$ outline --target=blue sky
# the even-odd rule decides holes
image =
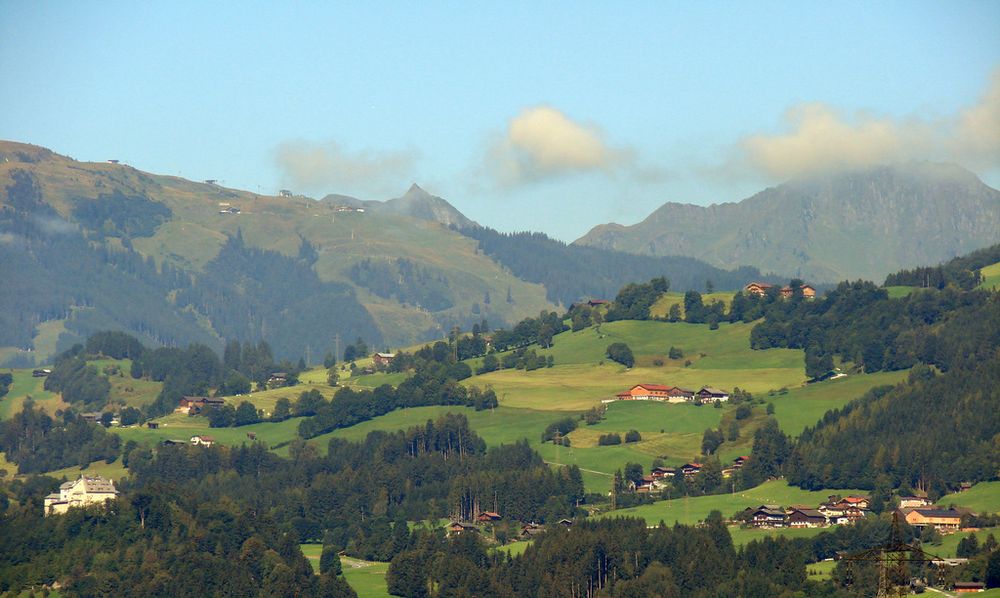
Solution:
[[[737,200],[794,176],[831,169],[914,159],[955,160],[998,188],[1000,181],[1000,2],[758,3],[484,3],[14,2],[0,0],[1,138],[38,144],[81,160],[121,159],[140,169],[268,193],[284,187],[316,197],[336,192],[373,200],[399,196],[413,181],[448,200],[474,220],[501,230],[540,230],[568,242],[603,222],[635,223],[666,201],[706,204]]]

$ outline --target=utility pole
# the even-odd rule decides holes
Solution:
[[[334,338],[335,342],[335,358],[339,361],[343,358],[340,350],[340,343],[341,341],[339,333],[337,333]]]

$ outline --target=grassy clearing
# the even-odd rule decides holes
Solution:
[[[387,588],[386,575],[389,564],[348,559],[342,559],[344,577],[360,598],[391,598]]]
[[[304,555],[309,561],[313,568],[314,572],[319,573],[319,564],[323,545],[315,543],[307,543],[305,544],[300,544],[300,548]]]
[[[69,406],[61,400],[61,396],[45,390],[43,386],[45,378],[33,378],[31,369],[13,369],[8,371],[13,374],[13,382],[7,395],[0,400],[0,420],[7,419],[11,417],[22,410],[24,400],[29,396],[34,400],[36,408],[43,408],[49,415],[54,414],[56,410],[64,409]]]
[[[114,402],[134,407],[141,408],[151,404],[159,394],[163,387],[163,383],[149,380],[132,378],[130,374],[132,361],[128,359],[104,359],[88,361],[88,364],[97,368],[98,372],[103,374],[107,373],[111,387],[111,397]],[[110,368],[118,368],[118,374],[108,373],[114,370]]]
[[[979,284],[980,288],[991,289],[996,289],[1000,288],[1000,262],[985,267],[980,270],[984,280]]]
[[[831,579],[833,571],[836,566],[837,562],[832,559],[806,565],[808,579],[815,581],[823,581]]]
[[[97,475],[117,481],[128,474],[128,470],[124,467],[120,457],[110,464],[106,463],[102,460],[92,462],[85,468],[73,466],[45,473],[44,475],[59,479],[64,477],[71,481],[77,479],[82,475],[87,475],[92,476]]]
[[[907,286],[889,286],[885,288],[888,293],[889,298],[901,298],[909,296],[910,294],[919,289],[919,287]]]
[[[764,395],[759,397],[774,404],[776,418],[783,431],[793,436],[797,436],[807,427],[815,425],[827,411],[842,407],[852,400],[856,399],[875,386],[898,383],[906,378],[907,371],[898,371],[854,375],[789,389],[786,394]]]
[[[788,349],[754,351],[749,348],[750,324],[723,324],[714,332],[706,325],[644,321],[623,321],[602,325],[599,332],[594,328],[557,335],[553,347],[540,352],[554,356],[555,367],[530,371],[504,370],[469,379],[468,384],[493,386],[503,405],[524,408],[579,411],[593,406],[626,388],[638,383],[663,383],[695,389],[707,385],[730,389],[736,386],[758,393],[781,388],[798,386],[805,382],[802,352]],[[607,360],[603,351],[613,342],[626,342],[636,356],[637,365],[630,370]],[[684,359],[671,360],[666,357],[670,347],[679,347],[684,353]],[[662,360],[663,366],[653,365]]]
[[[494,550],[498,552],[503,552],[513,557],[524,553],[527,548],[532,545],[533,541],[529,540],[525,541],[519,541],[504,545],[495,547]]]
[[[843,494],[862,493],[857,490],[835,490],[807,491],[787,484],[782,480],[772,480],[751,489],[732,494],[717,495],[666,500],[647,505],[600,514],[599,517],[609,517],[626,516],[643,518],[652,526],[662,520],[670,525],[676,522],[684,524],[693,524],[705,519],[712,510],[719,510],[724,517],[729,517],[741,509],[766,504],[775,504],[783,506],[798,504],[815,506],[834,493]]]
[[[685,293],[673,292],[669,292],[662,295],[650,308],[650,315],[653,317],[666,317],[672,305],[678,305],[681,317],[685,317],[684,302],[684,297]],[[719,301],[724,302],[728,309],[735,294],[734,292],[716,292],[710,293],[702,294],[702,300],[703,304],[708,305],[714,302]]]
[[[966,532],[962,531],[943,536],[940,542],[927,544],[923,547],[927,552],[943,558],[955,558],[959,542],[964,538],[974,533],[981,545],[991,533],[998,539],[1000,539],[1000,527],[994,527],[992,528],[985,528],[975,532]]]
[[[191,417],[181,414],[172,414],[156,420],[160,425],[156,430],[145,427],[135,426],[123,428],[110,428],[109,430],[120,435],[123,441],[133,440],[141,444],[152,444],[172,439],[188,441],[194,435],[211,435],[220,444],[235,446],[253,442],[247,435],[252,432],[256,434],[256,440],[272,446],[289,441],[297,437],[297,428],[301,418],[292,418],[279,423],[265,422],[246,426],[227,428],[210,428],[206,417]]]
[[[788,528],[766,529],[743,528],[736,526],[731,526],[728,528],[733,540],[735,546],[742,546],[752,541],[761,540],[766,537],[784,537],[789,539],[798,538],[811,538],[825,531],[830,531],[831,528]]]
[[[979,513],[1000,513],[1000,481],[978,483],[968,490],[963,492],[950,494],[943,497],[937,502],[942,505],[955,505],[969,508]]]

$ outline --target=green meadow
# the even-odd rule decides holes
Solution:
[[[652,504],[602,513],[597,517],[637,517],[645,519],[648,525],[657,525],[661,520],[671,526],[675,521],[684,524],[694,524],[705,519],[711,511],[718,510],[727,518],[748,507],[754,507],[764,504],[775,504],[780,506],[803,505],[814,507],[834,493],[844,495],[866,493],[859,490],[832,490],[808,491],[789,485],[782,480],[771,480],[751,489],[729,494],[694,497],[683,497],[659,501]]]
[[[249,438],[248,433],[255,433],[257,441],[261,441],[272,447],[278,444],[284,443],[296,437],[300,418],[292,418],[279,423],[265,422],[240,427],[222,428],[213,428],[209,427],[207,418],[199,416],[193,417],[176,413],[155,420],[159,425],[157,429],[150,429],[144,426],[109,428],[110,431],[119,435],[123,441],[133,440],[141,444],[159,443],[167,439],[188,441],[193,435],[209,435],[218,443],[228,445],[237,445],[253,442]]]
[[[986,289],[996,289],[1000,288],[1000,262],[999,262],[980,269],[983,279],[979,286]]]
[[[670,309],[673,305],[677,305],[679,309],[681,318],[685,316],[684,303],[684,299],[685,293],[675,292],[669,292],[662,295],[650,308],[650,313],[651,317],[667,317]],[[726,305],[727,311],[735,293],[733,292],[714,292],[701,294],[703,304],[708,305],[712,303],[721,301]]]
[[[937,502],[942,505],[954,505],[969,508],[979,513],[1000,513],[1000,481],[980,482],[967,491],[946,495]]]
[[[853,375],[788,389],[787,393],[760,397],[774,404],[775,410],[774,415],[785,432],[793,436],[799,435],[806,427],[813,426],[830,410],[840,408],[849,402],[860,397],[871,388],[882,385],[893,385],[906,379],[907,371],[895,371]]]
[[[389,563],[362,561],[350,559],[342,559],[342,567],[344,577],[360,598],[391,598],[387,588],[386,575]]]
[[[37,378],[33,377],[31,369],[0,370],[13,374],[13,382],[7,395],[0,399],[0,420],[7,419],[21,411],[25,399],[30,396],[34,402],[36,407],[45,409],[49,414],[53,414],[56,410],[63,409],[69,406],[63,402],[60,396],[44,389],[44,377]]]

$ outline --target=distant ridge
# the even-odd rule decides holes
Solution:
[[[724,268],[748,264],[767,271],[793,274],[817,283],[860,278],[881,281],[890,272],[929,263],[937,263],[1000,241],[1000,192],[982,183],[976,175],[956,165],[919,162],[797,179],[761,192],[738,203],[724,203],[706,207],[668,202],[633,227],[613,224],[599,225],[573,243],[646,255],[687,255]]]
[[[478,227],[478,224],[465,216],[447,201],[440,197],[432,195],[415,183],[402,196],[384,201],[362,200],[345,195],[331,194],[323,197],[322,201],[353,208],[363,208],[374,213],[391,214],[406,216],[439,223],[445,226],[453,226],[457,228]]]

